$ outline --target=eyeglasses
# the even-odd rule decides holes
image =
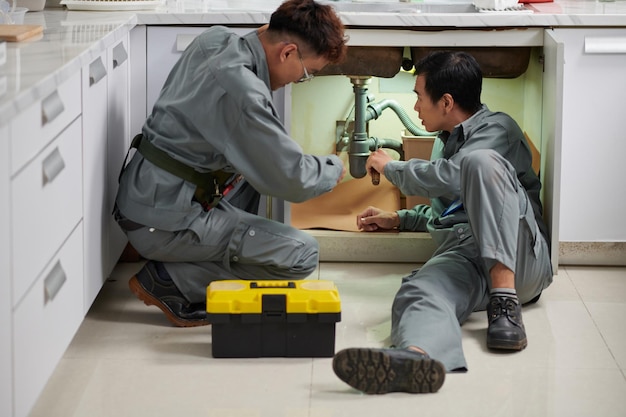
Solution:
[[[304,72],[304,74],[300,79],[295,82],[297,83],[308,82],[314,78],[314,75],[309,73],[306,68],[303,62],[302,56],[300,52],[299,47],[297,50],[299,59],[303,68]]]

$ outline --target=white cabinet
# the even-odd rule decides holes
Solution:
[[[114,205],[118,187],[118,176],[131,141],[130,122],[130,90],[129,75],[130,71],[129,52],[129,39],[127,35],[123,40],[109,49],[107,62],[109,78],[108,87],[108,99],[107,156],[107,179],[106,202],[105,208],[109,223],[107,228],[109,233],[108,240],[108,252],[105,267],[107,275],[113,270],[127,242],[126,236],[111,215]]]
[[[12,253],[13,259],[12,272],[13,278],[13,303],[14,307],[19,303],[49,260],[67,238],[83,216],[82,201],[82,175],[80,121],[76,120],[36,156],[31,162],[11,179],[11,193]]]
[[[622,102],[626,94],[626,29],[555,29],[546,31],[547,66],[553,58],[554,81],[551,88],[557,96],[552,104],[555,111],[555,136],[560,147],[557,151],[560,171],[557,184],[560,188],[558,218],[559,237],[561,242],[626,242],[626,230],[623,226],[623,214],[626,210],[626,195],[623,191],[622,176],[617,173],[623,164],[621,160],[626,153],[626,140],[620,120],[624,113]]]
[[[83,112],[83,162],[84,170],[83,174],[84,214],[84,269],[84,312],[86,313],[104,283],[108,244],[107,228],[109,215],[106,208],[106,162],[107,140],[107,84],[106,51],[94,60],[82,70],[82,87],[84,107]]]
[[[117,185],[117,178],[129,141],[128,38],[126,37],[96,58],[84,68],[82,73],[83,111],[83,174],[85,253],[84,313],[87,312],[118,259],[126,243],[126,238],[112,218],[112,211]]]
[[[79,115],[81,110],[80,85],[76,75],[45,96],[42,100],[32,105],[16,116],[10,126],[11,154],[11,174],[15,174],[25,163],[31,159],[51,140],[58,134],[74,119]]]
[[[129,90],[128,35],[112,45],[99,56],[71,74],[52,91],[42,95],[41,99],[21,111],[6,124],[0,126],[0,416],[23,417],[27,416],[72,339],[107,276],[113,268],[126,242],[111,216],[119,169],[129,141]]]
[[[65,81],[49,94],[21,112],[6,126],[0,127],[3,133],[2,138],[0,184],[0,214],[3,230],[0,239],[2,277],[0,283],[2,311],[0,315],[2,338],[0,345],[2,372],[0,379],[2,389],[0,410],[3,416],[26,416],[40,393],[83,319],[83,305],[82,160],[80,71]],[[11,361],[9,369],[5,370],[5,357]]]
[[[0,416],[12,416],[12,336],[12,313],[10,270],[10,241],[9,226],[10,222],[9,213],[9,199],[2,197],[0,201]],[[6,125],[0,127],[0,164],[0,196],[9,195],[9,129]]]
[[[83,245],[82,223],[80,223],[46,267],[26,296],[14,312],[14,361],[15,416],[26,416],[47,382],[83,320],[83,261],[82,257]]]

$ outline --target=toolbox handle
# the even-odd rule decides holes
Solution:
[[[291,281],[287,282],[283,281],[262,281],[258,282],[251,282],[250,284],[250,288],[296,288],[296,286],[295,282]]]

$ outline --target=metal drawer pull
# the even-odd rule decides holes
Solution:
[[[57,262],[48,275],[45,279],[44,282],[45,301],[47,302],[53,300],[60,290],[63,285],[67,280],[66,275],[59,261]]]
[[[626,54],[626,37],[585,37],[584,50],[586,54]]]
[[[53,92],[49,96],[42,100],[42,126],[47,124],[51,122],[64,111],[64,106],[58,91]]]
[[[89,67],[89,86],[95,85],[99,81],[106,76],[106,69],[102,61],[101,56],[99,58],[92,62]]]
[[[197,36],[198,35],[184,34],[179,34],[176,38],[176,51],[179,52],[183,52],[189,45]]]
[[[43,180],[43,185],[52,182],[65,167],[65,164],[62,156],[57,146],[42,162]]]
[[[121,65],[127,60],[128,56],[125,48],[123,43],[119,44],[113,48],[113,68],[116,68]]]

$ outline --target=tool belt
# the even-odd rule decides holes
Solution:
[[[216,206],[228,191],[232,189],[235,181],[227,182],[234,175],[221,170],[203,173],[171,157],[164,151],[156,147],[149,141],[144,138],[143,134],[138,134],[132,139],[131,148],[136,148],[142,155],[146,159],[158,167],[178,177],[196,185],[196,189],[194,195],[194,199],[203,205],[205,212]],[[240,180],[239,176],[236,181]]]

